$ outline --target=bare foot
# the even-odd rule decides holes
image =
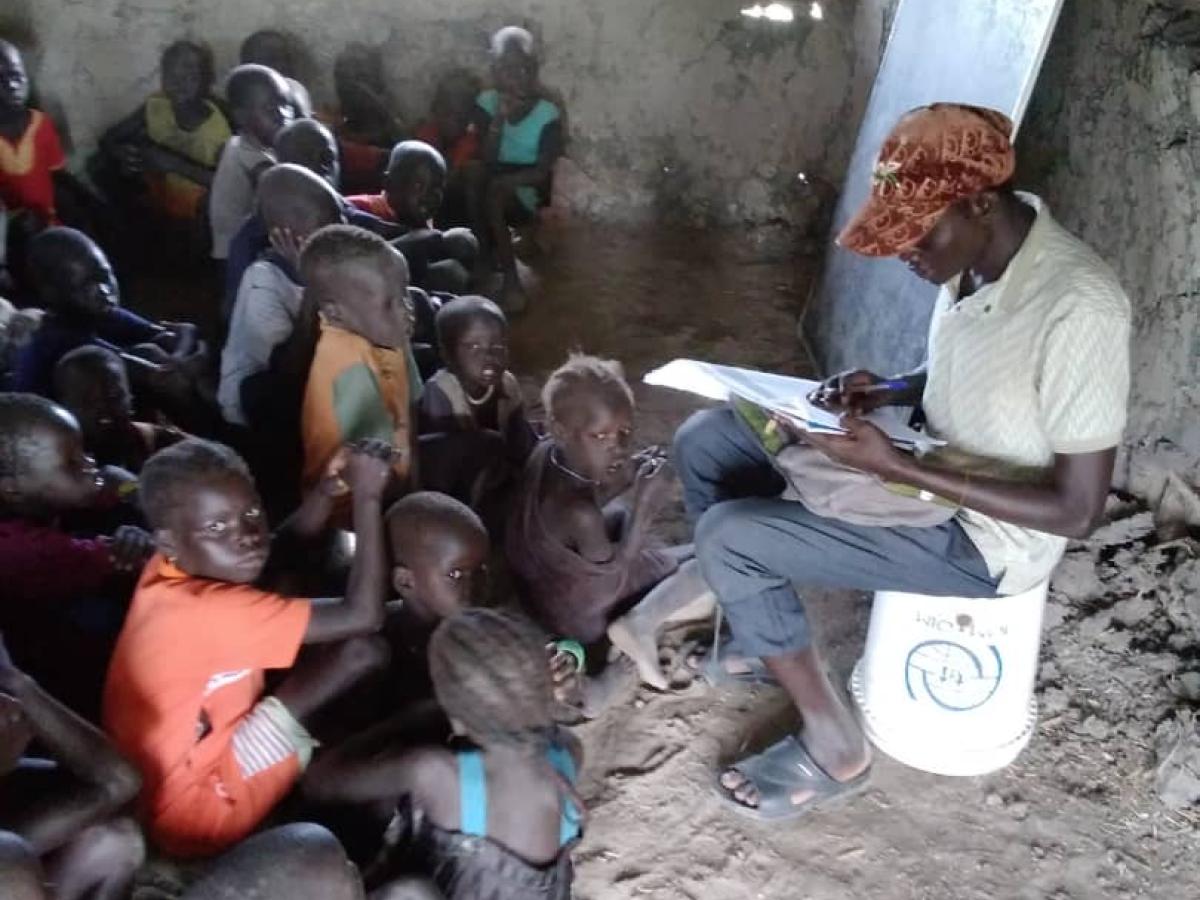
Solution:
[[[668,681],[659,664],[657,640],[655,635],[637,628],[636,623],[629,614],[613,622],[608,629],[608,636],[613,645],[633,661],[637,667],[639,676],[643,682],[659,690],[668,690]]]

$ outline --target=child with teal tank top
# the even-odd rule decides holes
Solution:
[[[526,29],[510,26],[497,31],[491,42],[493,88],[483,91],[476,100],[476,127],[481,136],[481,160],[468,187],[468,203],[473,228],[484,252],[485,261],[501,271],[504,282],[499,304],[508,312],[521,312],[528,300],[519,280],[509,227],[534,221],[538,208],[549,204],[554,165],[563,152],[566,133],[566,114],[555,93],[542,86],[538,77],[539,62],[533,37]]]
[[[574,786],[582,759],[579,741],[554,723],[554,697],[543,635],[528,621],[492,609],[471,609],[443,621],[429,642],[429,666],[437,699],[462,739],[458,746],[433,745],[408,751],[388,775],[403,798],[386,835],[384,851],[367,874],[368,888],[385,884],[400,876],[420,875],[431,879],[448,900],[570,900],[573,875],[570,853],[580,837],[584,817],[583,804]]]

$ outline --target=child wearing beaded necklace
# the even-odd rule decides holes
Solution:
[[[635,662],[643,681],[662,690],[668,683],[659,666],[656,639],[658,628],[669,622],[704,618],[714,609],[714,598],[688,548],[656,549],[650,532],[655,517],[668,497],[671,483],[664,458],[650,451],[631,455],[633,397],[618,363],[575,354],[549,378],[543,393],[549,437],[535,448],[526,467],[506,531],[506,553],[532,615],[556,637],[575,639],[586,645],[597,645],[606,637]]]
[[[436,326],[441,353],[446,367],[436,373],[424,387],[419,407],[420,448],[423,486],[452,495],[485,514],[495,503],[490,502],[519,475],[537,439],[525,415],[523,400],[517,380],[508,369],[508,322],[498,306],[484,297],[466,296],[447,302],[437,313]]]

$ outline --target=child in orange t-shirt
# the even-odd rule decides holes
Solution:
[[[344,452],[329,466],[329,475],[281,530],[293,539],[315,538],[329,518],[333,496],[347,484],[353,490],[357,549],[345,599],[294,600],[252,586],[264,569],[271,544],[259,497],[245,463],[228,447],[192,438],[156,454],[142,468],[140,494],[159,552],[145,567],[112,659],[105,691],[103,723],[116,744],[139,767],[144,783],[140,806],[148,835],[166,852],[189,857],[222,851],[252,832],[297,782],[316,745],[306,726],[312,716],[387,661],[386,645],[373,634],[383,625],[386,570],[380,503],[392,448],[378,442],[365,442]],[[266,669],[290,669],[271,694],[263,690]],[[274,547],[287,546],[281,533]]]

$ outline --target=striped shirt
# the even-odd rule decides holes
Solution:
[[[940,290],[930,328],[927,382],[923,403],[931,432],[959,450],[991,459],[1011,469],[1049,470],[1056,454],[1087,454],[1118,446],[1125,424],[1130,375],[1129,347],[1131,324],[1130,303],[1111,269],[1088,247],[1055,222],[1040,198],[1020,193],[1019,198],[1035,208],[1038,215],[1026,239],[1000,279],[959,300],[957,279]],[[1065,549],[1067,538],[1008,523],[965,509],[959,521],[983,556],[1002,594],[1021,593],[1049,576]]]

